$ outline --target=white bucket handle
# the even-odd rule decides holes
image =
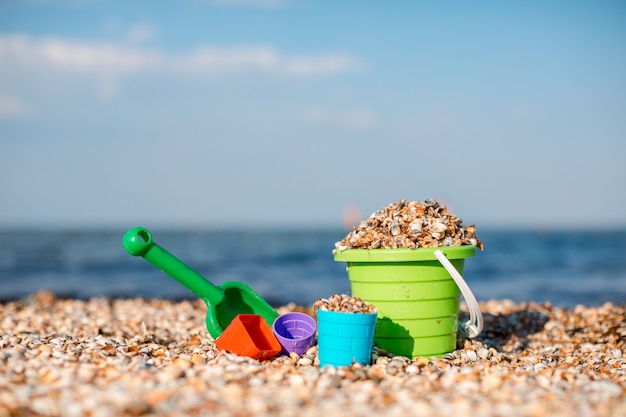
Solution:
[[[447,259],[441,250],[437,250],[433,253],[451,276],[459,288],[467,304],[469,312],[469,320],[464,324],[470,338],[473,338],[479,335],[483,329],[483,317],[477,301],[468,285],[460,274],[454,267],[451,262]]]

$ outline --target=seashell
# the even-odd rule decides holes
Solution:
[[[446,229],[447,231],[447,226],[441,221],[435,221],[430,227],[431,232],[440,233],[445,233]]]
[[[302,358],[298,360],[298,365],[303,366],[309,366],[313,364],[313,360],[309,358]]]
[[[444,232],[431,232],[431,235],[434,239],[439,240],[444,238],[445,234]]]
[[[490,354],[489,350],[483,347],[481,348],[479,348],[477,352],[476,352],[479,358],[480,357],[481,359],[485,359],[485,360],[489,358]]]
[[[453,246],[455,245],[455,241],[453,237],[448,236],[444,238],[442,242],[442,246]]]
[[[418,219],[416,219],[409,224],[409,228],[410,228],[412,234],[418,235],[422,233],[422,221],[421,221]]]

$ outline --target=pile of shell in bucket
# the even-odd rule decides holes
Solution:
[[[463,226],[462,219],[448,212],[447,208],[432,198],[424,201],[409,201],[402,199],[372,214],[367,220],[363,220],[358,226],[343,239],[335,244],[334,252],[349,249],[406,248],[418,248],[448,246],[473,245],[482,250],[483,245],[476,235],[475,225]]]
[[[313,306],[317,321],[305,313],[293,312],[281,315],[271,325],[255,314],[239,314],[216,340],[217,347],[241,355],[263,360],[282,354],[287,355],[295,353],[301,356],[317,342],[320,365],[342,366],[354,363],[370,364],[379,312],[375,302],[368,301],[355,295],[336,294],[317,300]],[[483,248],[482,242],[477,238],[474,225],[464,226],[461,220],[433,199],[422,201],[400,200],[372,214],[368,219],[363,221],[343,239],[335,244],[334,254],[355,249],[375,250],[380,249],[410,249],[466,246],[474,250]],[[441,351],[451,349],[456,335],[456,324],[451,324],[445,333],[444,347],[428,348]],[[458,295],[452,295],[452,311],[444,313],[456,323],[458,312]],[[398,349],[397,353],[413,357],[421,352],[409,346]],[[381,325],[385,328],[390,328],[389,317],[383,314]],[[424,336],[406,335],[405,339],[410,344]],[[436,337],[427,337],[435,345],[439,343]],[[461,258],[474,255],[462,255]]]

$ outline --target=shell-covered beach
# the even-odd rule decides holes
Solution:
[[[202,301],[170,301],[151,299],[92,298],[88,300],[60,299],[43,291],[24,300],[0,303],[0,416],[187,416],[205,415],[228,416],[301,416],[330,415],[341,416],[404,415],[445,416],[473,415],[488,416],[626,416],[626,306],[607,303],[597,307],[579,306],[569,309],[543,304],[496,300],[479,303],[485,318],[485,329],[477,339],[461,340],[456,351],[439,358],[405,358],[374,350],[372,364],[319,368],[315,346],[301,357],[280,356],[263,362],[218,350],[204,325],[206,306]],[[311,306],[286,305],[278,312],[301,311],[314,315]]]

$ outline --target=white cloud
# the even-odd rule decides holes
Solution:
[[[351,71],[358,67],[358,61],[349,55],[339,53],[318,55],[286,55],[272,47],[262,46],[221,48],[210,46],[204,46],[190,52],[177,54],[156,50],[150,50],[110,43],[90,43],[54,38],[35,39],[24,35],[0,35],[0,66],[10,64],[33,69],[45,68],[70,73],[115,77],[149,73],[163,73],[176,75],[219,76],[229,76],[248,73],[260,73],[295,76],[310,76],[333,75]]]
[[[28,69],[55,69],[59,71],[82,74],[109,75],[121,75],[135,73],[152,69],[158,66],[163,60],[163,55],[159,53],[135,50],[113,44],[93,44],[82,42],[76,42],[53,38],[46,38],[38,40],[22,35],[11,35],[7,36],[0,36],[0,65],[11,65]]]
[[[358,67],[357,60],[345,54],[330,54],[314,56],[291,56],[282,54],[273,47],[259,46],[255,47],[221,48],[211,47],[203,47],[190,54],[183,55],[171,61],[169,66],[174,72],[191,73],[208,76],[215,75],[224,75],[238,73],[248,73],[252,72],[296,76],[309,76],[332,75],[350,71]]]
[[[40,38],[17,34],[0,36],[0,78],[9,84],[17,80],[33,85],[37,83],[56,83],[59,78],[74,81],[77,76],[93,85],[93,90],[97,97],[104,101],[113,100],[120,94],[124,79],[135,76],[156,75],[173,78],[192,77],[200,79],[254,75],[262,75],[286,77],[307,77],[330,76],[352,71],[359,67],[358,60],[346,54],[334,53],[311,55],[298,55],[286,54],[271,46],[246,46],[228,47],[202,46],[188,52],[176,53],[142,47],[139,43],[149,39],[153,32],[150,25],[139,25],[129,31],[129,39],[133,38],[136,44],[102,43],[78,41],[50,37]],[[5,101],[3,114],[24,114],[26,108]],[[354,124],[362,123],[355,118]]]
[[[305,76],[310,75],[343,73],[346,68],[356,68],[357,64],[354,59],[343,54],[327,54],[329,55],[315,57],[299,56],[292,57],[284,60],[284,66],[285,72],[294,75],[301,75]]]

